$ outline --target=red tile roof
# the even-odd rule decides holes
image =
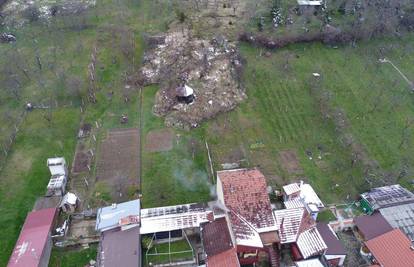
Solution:
[[[233,245],[229,231],[226,219],[223,217],[211,222],[203,224],[201,229],[203,245],[208,258],[212,256],[216,255],[233,248]]]
[[[379,236],[375,238],[365,242],[366,245],[379,264],[384,267],[398,267],[402,266],[407,267],[414,267],[414,250],[411,248],[412,244],[410,240],[404,234],[399,228]]]
[[[8,263],[7,267],[25,267],[30,266],[32,267],[39,266],[48,240],[49,234],[53,225],[56,212],[56,208],[50,208],[37,211],[30,212],[27,216],[19,237]]]
[[[388,232],[393,230],[392,226],[390,225],[380,213],[377,212],[371,215],[365,215],[357,217],[354,220],[355,225],[357,226],[359,230],[363,235],[365,240],[369,240]]]
[[[226,251],[208,258],[206,263],[207,267],[240,267],[240,263],[239,263],[235,247]]]
[[[225,206],[232,211],[242,216],[247,222],[251,224],[257,229],[270,227],[274,227],[275,223],[269,198],[267,192],[267,186],[265,177],[258,169],[241,169],[240,170],[222,171],[218,172],[218,176],[222,184]]]

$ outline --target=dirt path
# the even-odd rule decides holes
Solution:
[[[385,58],[384,59],[380,59],[380,62],[383,63],[388,63],[392,65],[392,66],[400,75],[408,84],[409,85],[411,90],[414,90],[414,83],[410,80],[407,77],[392,61]]]

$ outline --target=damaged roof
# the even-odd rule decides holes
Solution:
[[[203,246],[206,254],[207,254],[207,258],[221,253],[233,248],[233,245],[228,227],[226,219],[223,217],[211,222],[206,223],[202,225],[201,233]]]
[[[323,203],[318,196],[311,185],[303,182],[302,180],[300,183],[295,183],[289,184],[284,186],[283,189],[288,196],[299,192],[299,195],[297,197],[291,198],[287,201],[283,202],[287,208],[301,207],[299,206],[306,204],[310,207],[315,206],[319,209],[324,207]]]
[[[414,250],[411,242],[404,234],[399,228],[379,236],[375,238],[365,242],[366,245],[375,258],[381,266],[386,267],[398,267],[402,266],[413,267],[414,265]]]
[[[282,244],[295,242],[297,238],[302,220],[305,212],[304,208],[298,208],[294,209],[283,209],[274,211],[277,227],[278,225],[280,240]]]
[[[314,226],[315,222],[309,214],[304,208],[297,208],[293,209],[283,209],[274,211],[276,222],[281,244],[297,242],[298,234]]]
[[[265,232],[276,231],[277,229],[273,215],[269,197],[268,198],[266,180],[263,174],[257,169],[239,169],[235,170],[218,171],[217,173],[219,184],[222,188],[224,205],[230,212],[230,221],[232,230],[236,238],[237,243],[259,247],[263,246],[260,238],[259,233]]]
[[[236,170],[220,171],[217,174],[222,184],[224,197],[224,203],[227,208],[242,216],[247,222],[251,224],[257,229],[274,228],[275,224],[269,197],[268,198],[266,180],[263,174],[257,169],[240,169]]]
[[[48,242],[49,234],[53,225],[57,209],[55,208],[51,208],[30,212],[27,216],[14,249],[8,263],[7,267],[41,266],[42,257],[45,249]]]
[[[141,209],[141,234],[144,234],[183,229],[198,227],[203,223],[208,222],[208,214],[212,212],[207,209],[207,205],[194,203],[186,204],[153,208],[145,209]]]
[[[304,259],[306,259],[312,256],[321,255],[322,255],[327,248],[327,246],[318,231],[316,227],[314,227],[305,231],[300,234],[296,243]]]

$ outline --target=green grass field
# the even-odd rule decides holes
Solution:
[[[97,249],[97,245],[91,245],[88,249],[72,250],[68,250],[70,251],[64,250],[54,249],[52,255],[50,259],[49,266],[52,267],[80,267],[84,266],[88,264],[90,260],[96,260]]]
[[[249,166],[259,166],[269,177],[269,183],[278,186],[291,180],[306,177],[311,183],[325,202],[332,203],[354,197],[370,187],[364,180],[363,166],[360,161],[352,165],[352,151],[336,128],[333,118],[325,118],[323,109],[320,104],[320,96],[312,93],[311,86],[314,82],[313,71],[321,74],[319,85],[323,93],[328,95],[328,106],[333,109],[341,109],[350,123],[345,129],[366,152],[370,160],[377,162],[389,181],[401,183],[411,189],[410,176],[414,159],[410,153],[414,142],[411,123],[413,116],[413,97],[406,83],[390,65],[379,64],[380,50],[401,69],[409,77],[414,77],[414,69],[409,63],[412,59],[412,34],[402,39],[390,39],[378,40],[362,43],[356,48],[346,46],[335,49],[318,44],[291,46],[273,53],[270,57],[261,56],[264,51],[242,44],[241,51],[247,62],[244,78],[249,99],[232,113],[223,115],[216,121],[208,124],[208,139],[213,145],[215,160],[221,163],[228,158],[231,151],[241,150]],[[278,160],[278,152],[287,149],[297,151],[304,175],[290,175]],[[265,145],[258,149],[251,149],[252,145],[260,141]],[[322,160],[316,159],[319,154],[318,146],[323,147]],[[309,161],[306,151],[312,152],[313,159]],[[382,181],[382,177],[377,177],[379,185]]]

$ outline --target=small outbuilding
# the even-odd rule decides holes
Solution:
[[[183,85],[176,88],[176,95],[178,102],[189,104],[193,102],[195,98],[193,89],[187,85]]]
[[[76,208],[78,204],[78,198],[74,193],[68,192],[67,192],[63,198],[60,204],[60,207],[63,211],[67,213],[71,213],[75,212]]]

